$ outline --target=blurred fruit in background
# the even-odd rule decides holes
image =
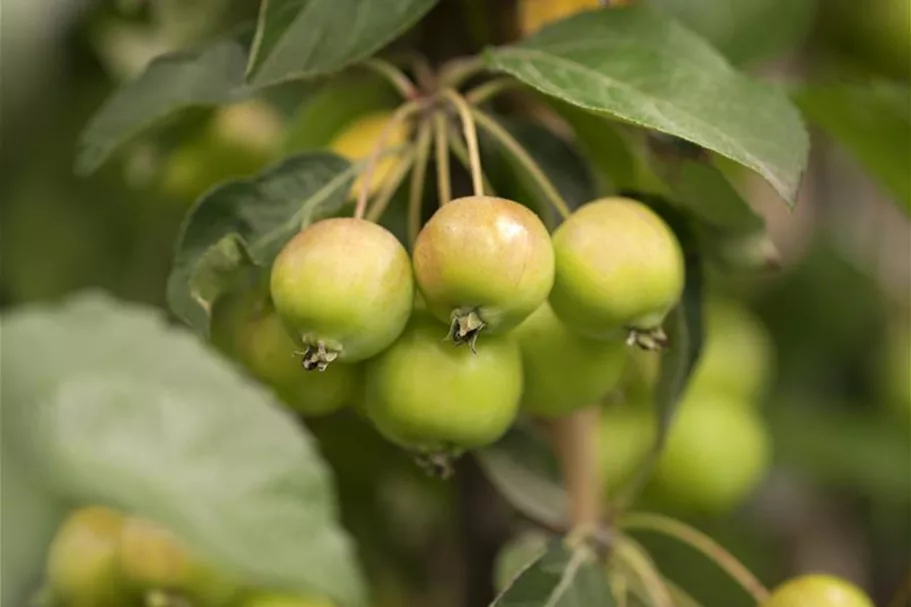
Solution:
[[[717,514],[727,512],[739,505],[755,490],[767,471],[771,458],[772,445],[762,417],[748,403],[720,394],[689,392],[683,401],[679,404],[663,450],[647,491],[674,508],[698,513]]]
[[[326,600],[320,599],[299,597],[290,595],[272,594],[258,594],[247,599],[242,603],[242,607],[335,607],[332,603]]]
[[[774,358],[773,345],[766,329],[760,320],[744,305],[734,301],[717,298],[709,301],[704,309],[705,335],[702,355],[690,379],[687,391],[700,394],[716,394],[728,396],[735,402],[750,404],[759,402],[771,386]]]
[[[124,578],[134,592],[150,601],[155,596],[174,597],[202,607],[217,607],[225,605],[240,592],[240,587],[193,554],[183,541],[164,527],[148,519],[136,517],[128,517],[122,528],[120,539],[119,565]]]
[[[407,143],[409,131],[406,124],[400,122],[390,125],[392,111],[377,111],[357,118],[339,133],[335,135],[328,145],[329,149],[352,162],[367,160],[384,137],[383,147],[391,149]],[[393,153],[377,160],[369,184],[369,194],[375,194],[394,168],[399,156]],[[352,187],[352,194],[357,195],[360,191],[363,179],[359,177]]]
[[[524,35],[531,35],[549,23],[557,21],[583,11],[594,9],[602,5],[601,0],[519,0],[517,6],[519,30]]]
[[[218,109],[203,130],[193,138],[181,144],[166,155],[161,169],[160,186],[163,193],[180,201],[191,202],[221,182],[254,174],[276,159],[281,147],[283,131],[283,118],[267,101],[253,100]]]
[[[72,607],[121,607],[129,601],[129,595],[124,577],[120,568],[121,538],[125,519],[118,513],[105,507],[88,507],[76,511],[63,523],[57,532],[49,551],[46,574],[49,599]]]

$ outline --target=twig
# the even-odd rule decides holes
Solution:
[[[419,91],[415,85],[404,72],[390,63],[376,58],[372,58],[365,61],[362,65],[366,68],[381,76],[395,88],[404,99],[409,100],[413,100],[419,96]]]
[[[420,110],[423,104],[417,101],[411,101],[400,106],[393,114],[385,126],[371,152],[364,172],[361,179],[354,217],[363,218],[365,212],[372,179],[375,168],[381,154],[389,138],[397,127],[412,114]]]
[[[477,127],[470,107],[463,97],[453,89],[445,89],[442,93],[456,109],[459,114],[463,129],[464,137],[467,143],[470,163],[473,189],[475,196],[483,196],[484,192],[483,187],[480,156],[477,133]]]
[[[432,131],[430,123],[425,121],[420,125],[416,145],[415,163],[411,175],[407,225],[409,241],[413,247],[421,227],[421,221],[422,199],[429,156],[430,152]]]
[[[550,429],[553,442],[560,461],[564,479],[571,504],[571,520],[573,527],[598,524],[601,498],[599,489],[600,485],[597,464],[597,431],[600,413],[600,407],[596,405],[584,409],[578,410],[568,416],[552,421]]]
[[[446,123],[446,118],[442,112],[436,112],[433,118],[436,166],[439,200],[439,205],[443,206],[452,199],[451,178],[449,162],[449,152],[448,131]]]
[[[498,141],[519,162],[538,184],[542,191],[550,202],[565,220],[571,213],[569,206],[540,167],[520,143],[503,127],[495,120],[477,108],[472,108],[471,111],[478,125]]]
[[[732,555],[707,535],[678,521],[658,514],[644,513],[633,513],[621,517],[618,521],[618,527],[629,530],[634,529],[646,530],[666,535],[688,545],[707,556],[748,592],[759,605],[768,600],[769,592],[757,578],[741,563]]]

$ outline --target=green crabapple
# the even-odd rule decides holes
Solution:
[[[290,595],[272,594],[257,594],[243,601],[242,607],[334,607],[332,602],[322,599],[298,597]]]
[[[46,564],[47,583],[53,600],[72,607],[120,607],[127,602],[128,592],[119,567],[120,541],[125,519],[118,513],[105,507],[92,506],[77,510],[67,518],[58,530],[52,542]]]
[[[706,333],[703,351],[687,387],[688,393],[708,394],[715,393],[729,396],[734,402],[755,403],[762,395],[771,380],[774,355],[771,339],[762,322],[743,306],[734,302],[716,299],[709,301],[705,308]]]
[[[295,356],[296,346],[288,334],[279,316],[268,306],[261,314],[251,319],[247,325],[241,328],[239,356],[241,360],[252,374],[269,384],[285,403],[301,414],[309,416],[326,415],[349,405],[355,400],[355,391],[360,379],[357,365],[339,363],[331,365],[323,373],[310,373],[302,369]]]
[[[754,408],[721,395],[688,395],[679,405],[649,487],[651,494],[680,509],[710,514],[728,511],[745,499],[761,480],[768,466],[770,453],[770,440],[765,426]]]
[[[519,348],[509,335],[491,335],[476,355],[467,349],[455,348],[441,340],[437,322],[427,315],[416,313],[399,339],[387,350],[367,363],[365,387],[367,416],[382,434],[399,445],[421,453],[446,454],[490,444],[504,434],[516,417],[522,390],[522,363]]]
[[[546,301],[513,332],[522,352],[524,375],[522,406],[524,410],[541,417],[565,416],[577,409],[599,402],[607,393],[618,385],[626,359],[627,350],[622,340],[593,340],[570,330],[555,314]]]
[[[820,574],[811,574],[792,579],[784,583],[774,590],[769,598],[760,607],[874,607],[873,603],[865,593],[851,583],[833,576]]]
[[[644,204],[627,198],[605,198],[583,205],[555,230],[553,240],[556,263],[556,274],[550,301],[557,315],[572,328],[593,338],[607,338],[624,329],[630,331],[630,338],[646,349],[659,347],[665,340],[661,325],[667,313],[678,301],[683,290],[685,269],[682,249],[673,232],[659,216]]]
[[[548,231],[539,218],[529,209],[513,201],[489,196],[470,196],[454,200],[440,208],[421,230],[414,247],[414,271],[416,282],[430,311],[440,320],[451,325],[450,335],[456,343],[466,342],[473,346],[479,332],[494,333],[507,331],[518,325],[546,299],[554,281],[554,254]]]
[[[609,495],[632,479],[635,473],[645,461],[648,454],[654,443],[656,431],[654,415],[651,410],[633,406],[608,406],[602,413],[599,431],[599,470],[602,484]]]
[[[119,564],[125,579],[132,588],[145,596],[161,593],[167,596],[179,597],[201,607],[224,605],[238,594],[240,587],[195,556],[181,539],[162,526],[150,520],[137,517],[129,517],[123,526]]]
[[[400,335],[411,313],[414,289],[410,259],[402,244],[387,230],[371,222],[354,218],[332,218],[315,223],[296,235],[284,248],[274,262],[270,282],[271,295],[275,308],[293,337],[305,350],[302,362],[307,369],[323,369],[334,360],[353,363],[373,357],[388,347]]]

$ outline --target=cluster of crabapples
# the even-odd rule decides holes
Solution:
[[[247,588],[210,566],[191,551],[185,542],[164,527],[146,518],[128,515],[107,507],[91,506],[75,510],[60,526],[50,546],[46,567],[46,583],[42,604],[54,607],[114,607],[145,606],[176,607],[189,605],[205,607],[330,607],[329,603],[316,599],[280,595]]]
[[[285,392],[298,389],[301,412],[323,413],[356,401],[381,433],[403,447],[425,454],[453,454],[493,442],[508,429],[521,409],[540,417],[561,416],[598,401],[620,381],[627,341],[654,348],[664,339],[661,323],[682,292],[685,272],[681,248],[670,228],[647,206],[631,199],[608,197],[582,206],[551,234],[535,213],[517,202],[488,196],[468,196],[446,203],[430,218],[418,235],[411,256],[395,236],[375,223],[347,216],[318,221],[296,235],[279,254],[271,269],[269,293],[245,354],[257,360],[276,344],[288,352],[300,351],[299,380],[282,377],[286,369],[266,368],[253,359],[248,366]],[[349,386],[349,391],[307,390],[306,382]],[[319,402],[304,402],[313,391]]]

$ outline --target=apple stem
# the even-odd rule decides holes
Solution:
[[[491,80],[480,85],[469,91],[465,94],[465,98],[470,105],[476,106],[486,102],[492,98],[502,93],[511,89],[520,88],[521,85],[519,81],[508,77],[504,77]]]
[[[433,117],[433,121],[435,148],[435,153],[439,200],[439,204],[441,207],[447,203],[452,199],[451,179],[449,161],[449,152],[448,131],[445,116],[440,112],[436,112]]]
[[[478,125],[486,131],[504,147],[523,167],[536,182],[547,199],[565,220],[571,213],[568,204],[541,168],[522,145],[503,127],[494,119],[474,106],[471,111]]]
[[[419,127],[417,138],[415,162],[411,175],[408,209],[408,218],[407,223],[408,235],[413,251],[414,244],[420,231],[421,221],[422,199],[431,144],[431,124],[425,120]]]
[[[463,129],[463,134],[468,146],[469,157],[474,195],[479,196],[484,196],[481,164],[476,125],[470,106],[460,94],[453,89],[444,89],[441,94],[447,98],[459,114]]]
[[[468,151],[464,143],[455,128],[455,126],[450,124],[448,130],[449,130],[448,143],[451,151],[456,158],[466,170],[470,171],[470,163]],[[484,173],[482,167],[482,180],[485,192],[489,195],[495,195],[495,189],[492,185],[487,177]]]
[[[422,108],[424,104],[419,101],[410,101],[401,105],[393,114],[385,126],[371,152],[361,179],[354,217],[362,220],[366,211],[368,197],[373,174],[379,159],[383,152],[389,139],[397,126]]]
[[[405,100],[412,100],[420,97],[420,92],[408,76],[398,68],[386,61],[376,58],[367,59],[363,64],[364,67],[379,75],[392,85]]]
[[[599,522],[601,497],[599,476],[597,465],[597,433],[601,410],[597,404],[576,411],[565,417],[554,420],[550,423],[551,435],[562,469],[564,479],[571,503],[571,524],[575,527],[595,525]]]
[[[623,516],[618,521],[618,526],[626,530],[637,529],[650,531],[668,536],[688,545],[705,555],[713,561],[754,598],[757,604],[762,604],[769,598],[769,592],[757,578],[741,563],[720,545],[707,535],[685,524],[663,515],[648,513],[636,513]]]
[[[395,172],[390,179],[385,180],[382,188],[370,207],[366,212],[366,220],[373,222],[378,221],[386,210],[389,204],[410,170],[413,166],[415,157],[415,153],[412,148],[405,155],[398,164]]]

